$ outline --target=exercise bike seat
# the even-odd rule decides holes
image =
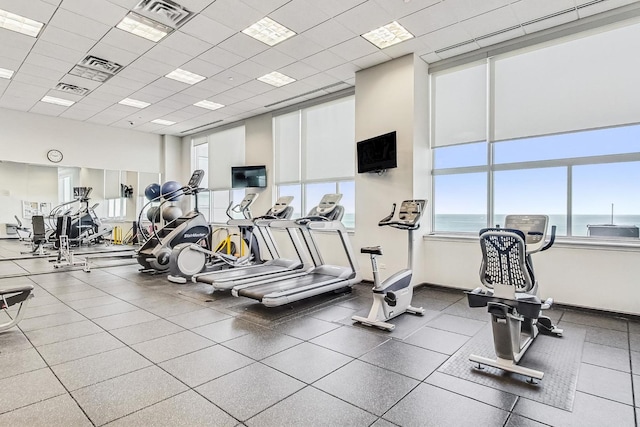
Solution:
[[[365,247],[361,248],[361,253],[377,255],[381,255],[380,256],[383,254],[382,249],[380,246],[376,246],[372,247]]]

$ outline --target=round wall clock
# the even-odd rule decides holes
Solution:
[[[47,159],[50,161],[54,163],[58,163],[63,160],[63,156],[62,152],[56,149],[52,149],[47,152]]]

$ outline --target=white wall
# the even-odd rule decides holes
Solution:
[[[268,113],[245,120],[245,165],[267,165],[267,179],[268,187],[263,189],[250,189],[260,195],[252,207],[252,212],[254,216],[264,215],[273,205],[275,196],[273,183],[274,179],[273,167],[274,161],[274,157],[272,123],[272,115]]]
[[[0,160],[37,164],[51,164],[46,157],[47,150],[54,148],[60,150],[65,156],[59,166],[72,166],[104,169],[127,170],[149,172],[160,172],[161,135],[152,134],[76,121],[67,119],[5,109],[0,109],[0,146],[2,150]]]

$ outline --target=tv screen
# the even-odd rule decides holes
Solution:
[[[263,188],[267,186],[266,172],[266,168],[263,164],[262,166],[246,166],[232,167],[232,188],[243,188],[252,187]]]
[[[358,173],[375,172],[397,167],[396,136],[396,132],[394,131],[389,133],[358,142],[357,147]]]

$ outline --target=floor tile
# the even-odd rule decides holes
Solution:
[[[435,372],[424,381],[427,383],[438,387],[470,398],[507,411],[511,411],[518,398],[516,395],[462,379],[438,372]]]
[[[458,334],[457,334],[428,327],[424,327],[413,334],[406,339],[405,342],[411,344],[430,350],[450,355],[456,352],[470,337]]]
[[[629,331],[630,333],[639,334],[640,334],[640,322],[638,321],[629,321],[628,323]]]
[[[214,345],[215,343],[203,337],[188,331],[184,331],[158,338],[133,345],[132,348],[140,353],[145,357],[156,363],[161,362]]]
[[[30,303],[25,312],[23,319],[27,319],[39,317],[48,315],[72,312],[73,310],[64,303],[58,303],[54,304],[50,304],[37,307],[32,307]]]
[[[65,386],[68,390],[72,391],[87,386],[134,371],[151,365],[150,362],[129,348],[124,347],[53,366],[52,369],[58,378]]]
[[[309,342],[334,350],[352,357],[358,357],[387,341],[389,338],[355,328],[344,326],[315,338]]]
[[[311,313],[308,315],[314,318],[330,322],[336,321],[352,316],[357,310],[339,306],[331,306]]]
[[[152,340],[160,337],[173,334],[184,330],[183,328],[168,321],[163,319],[157,319],[146,322],[140,323],[125,327],[111,330],[109,332],[128,345],[131,345],[146,341]]]
[[[41,346],[38,349],[41,355],[49,365],[54,365],[115,349],[124,346],[121,342],[107,333],[104,332]]]
[[[20,329],[25,332],[61,325],[87,320],[84,316],[74,311],[69,312],[54,314],[27,319],[22,320],[19,325]]]
[[[274,330],[303,340],[309,340],[335,329],[341,326],[340,325],[311,317],[304,317],[295,319],[279,324],[274,327]]]
[[[32,348],[33,346],[21,331],[17,328],[13,328],[11,329],[0,333],[0,348],[3,353],[6,353],[16,351],[20,351]]]
[[[427,325],[432,328],[448,331],[463,335],[472,336],[476,334],[481,329],[486,325],[486,322],[471,319],[447,314],[443,314],[428,322]]]
[[[143,426],[166,427],[185,427],[200,426],[231,427],[239,424],[236,420],[198,394],[190,390],[165,400],[110,423],[108,427]]]
[[[212,309],[206,308],[174,316],[168,317],[167,320],[185,328],[190,329],[212,323],[232,317]]]
[[[197,388],[196,391],[240,421],[244,421],[304,387],[304,383],[298,381],[269,367],[259,363],[255,363],[209,382]],[[240,400],[243,404],[239,405]]]
[[[86,299],[92,299],[107,296],[107,294],[100,290],[91,287],[91,289],[85,291],[79,292],[67,293],[55,295],[63,302],[68,302]]]
[[[237,352],[256,360],[260,360],[303,342],[296,338],[273,331],[269,330],[265,330],[257,333],[250,333],[234,339],[224,342],[224,346],[228,347]]]
[[[583,353],[582,362],[625,372],[630,372],[630,368],[629,351],[624,349],[585,342],[583,348]]]
[[[634,399],[634,404],[636,407],[640,407],[640,375],[633,375],[632,377],[634,393],[635,398]]]
[[[640,352],[631,351],[632,372],[635,374],[640,374]]]
[[[159,319],[159,317],[153,314],[143,310],[137,310],[133,311],[95,319],[95,323],[107,330],[117,329],[137,324]]]
[[[383,419],[384,418],[379,418],[376,422],[371,425],[371,427],[396,427],[396,424],[394,424],[388,421]]]
[[[614,330],[596,327],[586,327],[586,341],[591,343],[610,346],[625,349],[629,349],[629,338],[627,333]]]
[[[29,372],[0,380],[0,413],[15,409],[53,397],[67,393],[63,387],[53,374],[50,369],[46,368]]]
[[[10,377],[27,372],[45,368],[47,365],[34,348],[28,348],[20,351],[5,352],[0,349],[0,379]]]
[[[311,383],[332,372],[353,360],[353,358],[311,343],[305,342],[262,360],[263,363],[289,375],[306,383]]]
[[[630,349],[637,352],[640,351],[640,334],[630,333],[629,335],[630,345]]]
[[[582,363],[580,368],[580,372],[577,385],[577,390],[597,396],[613,400],[622,403],[633,405],[631,379],[630,375],[626,373],[593,365]]]
[[[553,426],[572,427],[601,427],[615,424],[616,427],[635,427],[633,408],[623,404],[577,391],[572,412],[566,411],[524,398],[519,399],[514,409],[513,413]],[[615,413],[615,421],[611,415]]]
[[[192,331],[207,338],[216,342],[223,342],[242,336],[251,332],[257,332],[267,330],[265,328],[249,322],[234,318],[230,318],[211,324],[192,329]]]
[[[516,414],[511,414],[505,426],[506,427],[546,427],[547,425],[521,416]]]
[[[163,362],[159,366],[186,384],[191,387],[195,387],[231,372],[253,363],[253,360],[227,348],[221,345],[216,345]]]
[[[561,320],[567,322],[576,323],[588,326],[614,330],[622,332],[627,332],[628,329],[626,320],[613,318],[608,316],[603,316],[599,314],[593,314],[589,313],[566,310]]]
[[[467,297],[458,301],[444,309],[444,313],[461,317],[472,319],[479,321],[490,321],[490,315],[488,312],[486,307],[477,307],[473,308],[468,306]]]
[[[389,340],[360,357],[360,360],[421,381],[423,380],[434,371],[447,359],[446,355],[428,350],[396,340]]]
[[[509,413],[500,409],[487,405],[477,401],[436,387],[428,384],[421,384],[382,417],[398,425],[407,426],[454,426],[458,427],[497,426],[504,425]],[[451,408],[451,410],[443,410],[443,408]]]
[[[353,404],[358,407],[380,416],[395,404],[420,383],[416,380],[394,373],[390,372],[369,364],[355,360],[316,382],[314,387]]]
[[[185,391],[187,387],[157,367],[152,366],[147,368],[124,375],[87,387],[72,392],[73,396],[92,421],[98,426],[154,404]]]
[[[103,332],[103,329],[98,326],[94,323],[88,320],[83,320],[83,321],[41,329],[25,332],[30,341],[36,346],[44,345],[66,340]]]
[[[284,427],[307,426],[338,426],[363,427],[371,425],[377,417],[365,411],[312,387],[307,387],[245,422],[248,427],[275,427],[280,426]]]
[[[0,415],[0,425],[16,427],[46,427],[57,426],[80,427],[91,427],[92,424],[68,393],[38,402]]]
[[[79,300],[66,302],[66,305],[76,310],[93,307],[112,304],[123,301],[113,296],[107,295],[101,297],[86,299]]]
[[[137,307],[129,303],[122,301],[111,304],[98,306],[85,308],[77,309],[77,311],[86,317],[90,319],[94,319],[113,315],[123,313],[130,312],[138,309]]]

